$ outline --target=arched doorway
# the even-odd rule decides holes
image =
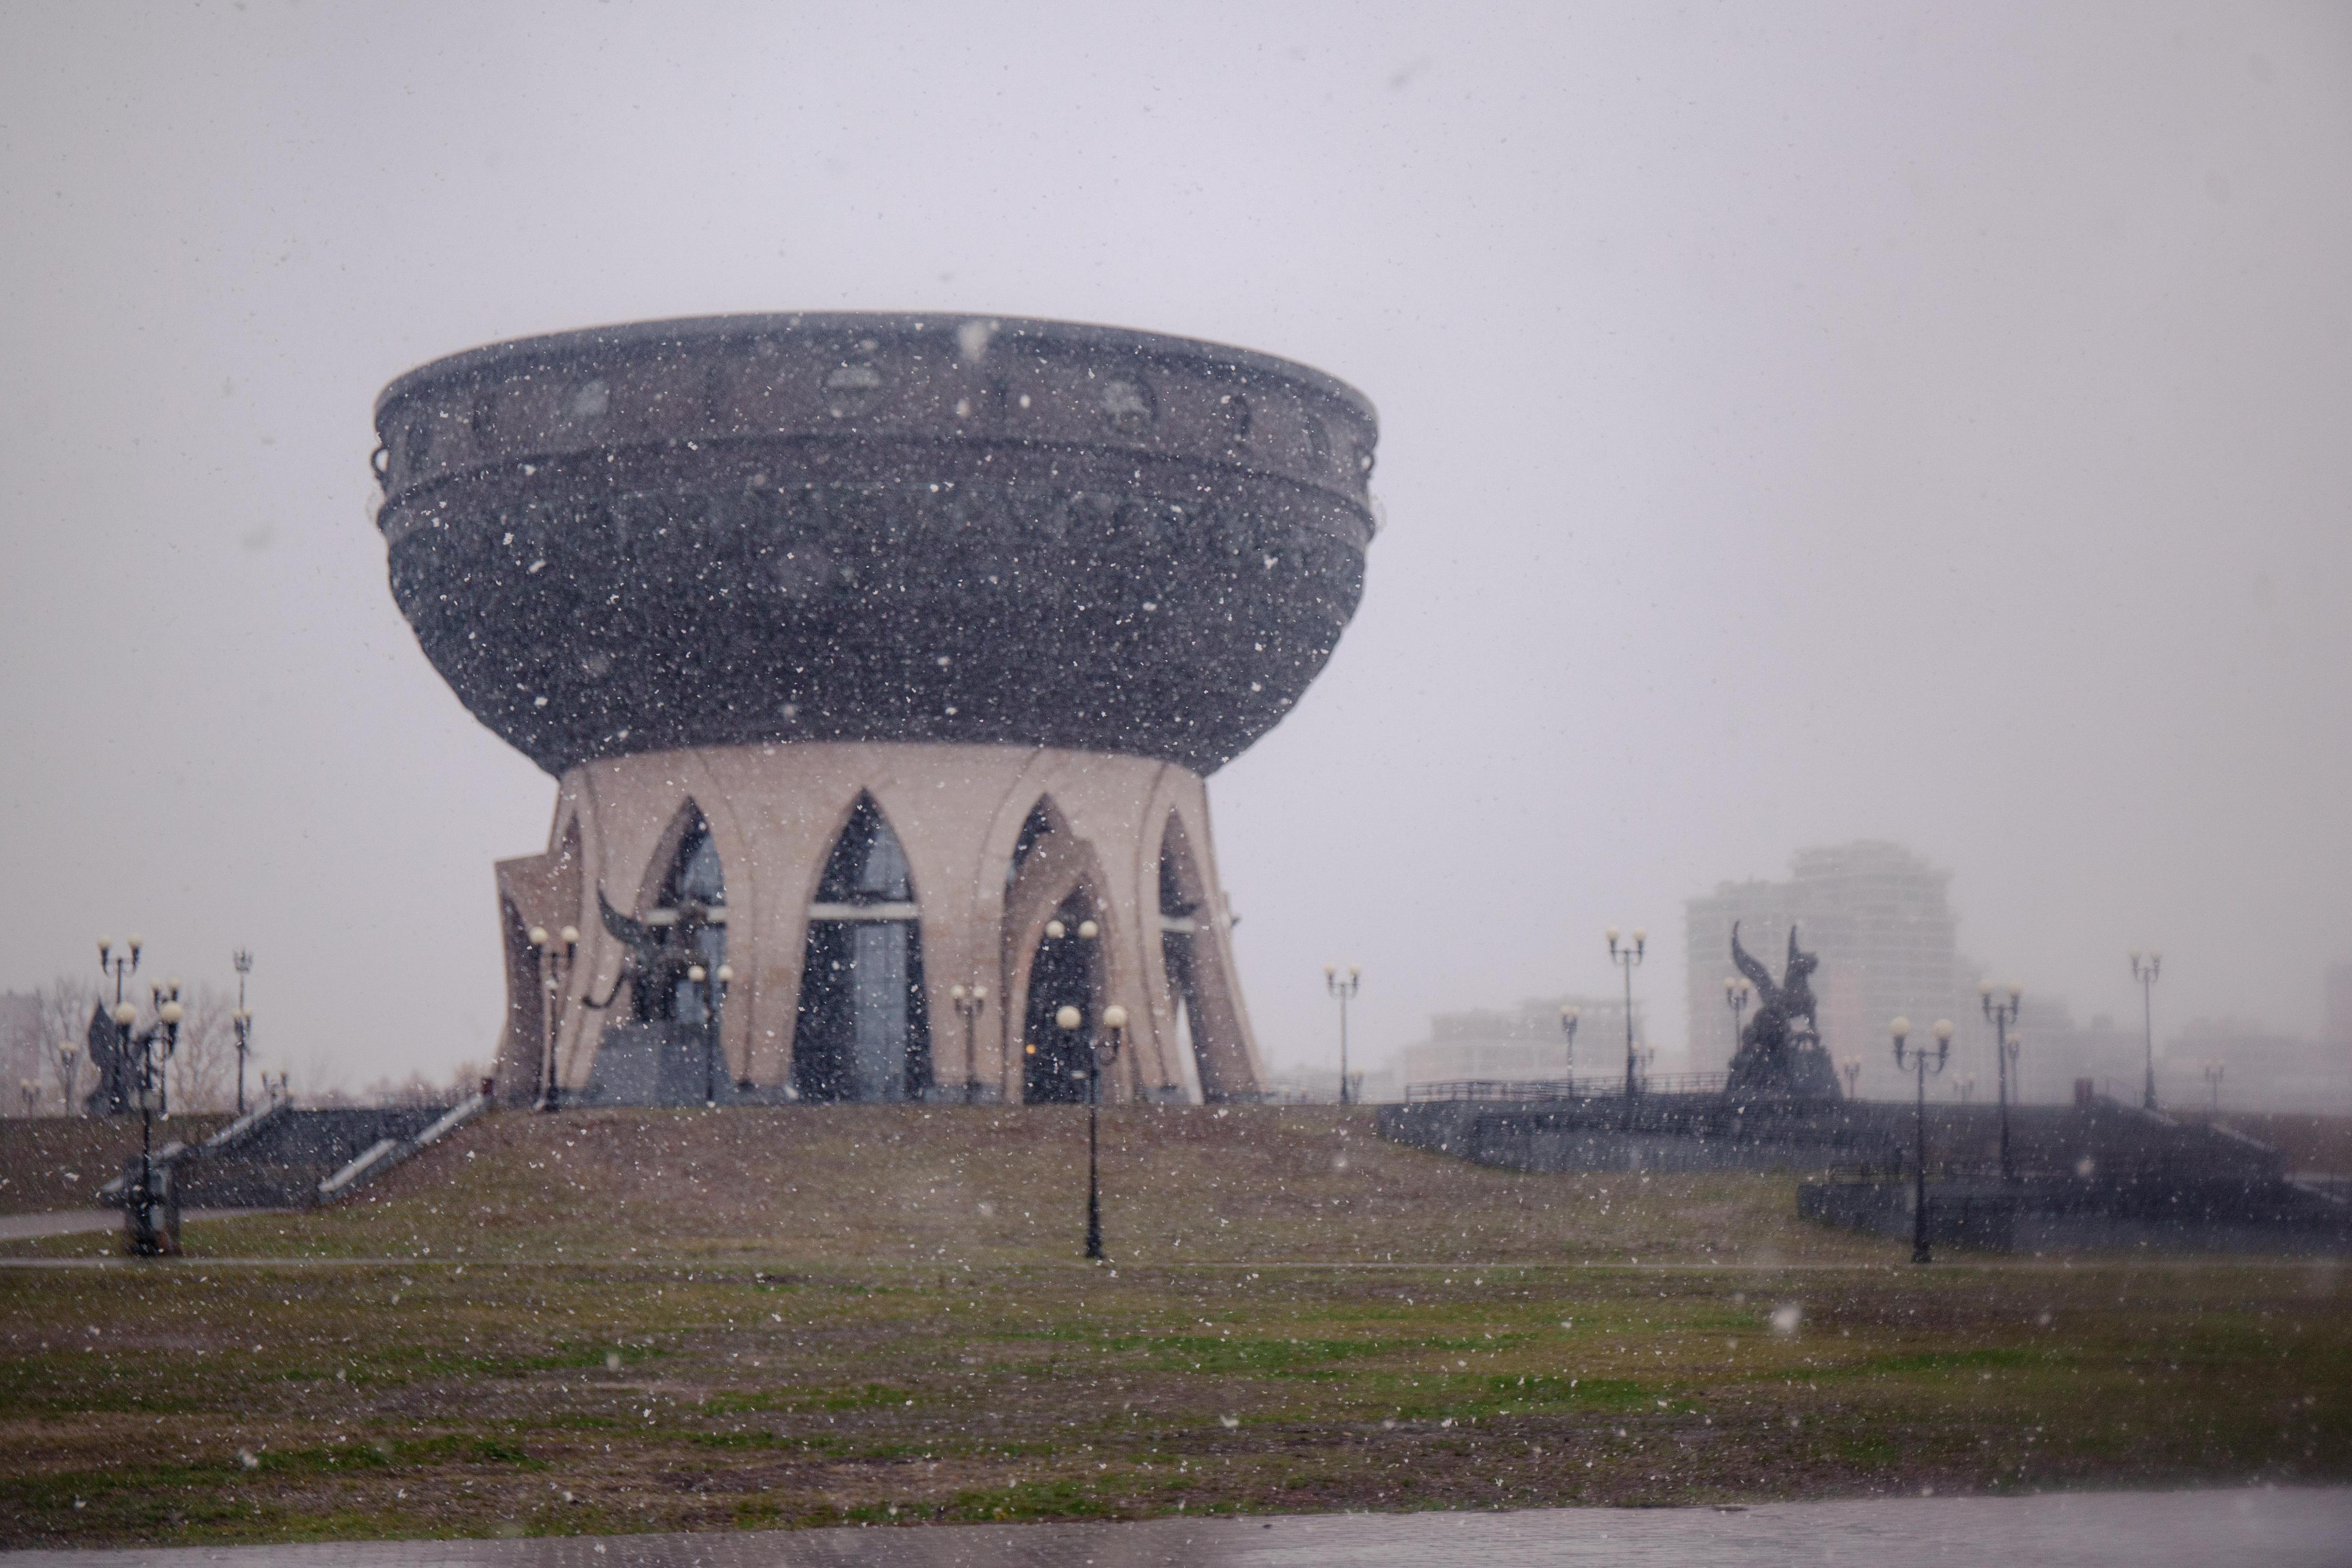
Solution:
[[[1056,910],[1038,942],[1030,970],[1023,1037],[1024,1100],[1030,1103],[1083,1103],[1086,1099],[1089,1047],[1096,1015],[1099,962],[1098,939],[1082,933],[1096,922],[1089,902],[1082,891],[1072,893]],[[1066,1030],[1057,1026],[1056,1014],[1066,1005],[1077,1007],[1081,1020],[1078,1029]]]
[[[793,1048],[793,1081],[800,1099],[820,1101],[897,1101],[923,1099],[931,1082],[930,1047],[916,895],[904,849],[870,795],[860,796],[831,853],[810,910]]]

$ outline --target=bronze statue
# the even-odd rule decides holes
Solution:
[[[1794,925],[1789,932],[1787,967],[1777,984],[1767,968],[1740,946],[1737,921],[1732,927],[1731,955],[1735,963],[1754,985],[1759,998],[1758,1009],[1742,1032],[1738,1049],[1731,1062],[1727,1092],[1738,1098],[1841,1098],[1836,1071],[1822,1046],[1815,1022],[1815,1003],[1808,980],[1819,965],[1818,954],[1801,952]]]
[[[652,1022],[665,1014],[671,991],[686,979],[689,967],[704,961],[702,932],[723,921],[723,913],[691,900],[677,908],[657,910],[653,917],[642,921],[624,914],[611,905],[600,887],[596,894],[604,928],[625,946],[623,969],[604,1000],[583,997],[583,1005],[593,1011],[610,1007],[624,984],[631,987],[635,1021]]]

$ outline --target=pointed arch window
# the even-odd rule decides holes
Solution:
[[[651,922],[682,931],[691,952],[686,962],[713,971],[727,959],[726,890],[722,863],[707,819],[695,808],[675,851],[656,900]],[[698,1026],[709,1022],[704,988],[683,981],[685,963],[665,975],[660,994],[647,998],[651,1017]]]
[[[861,795],[832,850],[811,907],[793,1056],[794,1084],[802,1098],[815,1100],[891,1101],[922,1099],[930,1086],[930,1051],[917,900],[910,868],[898,838],[870,795]]]
[[[1199,965],[1195,944],[1202,899],[1199,879],[1181,818],[1171,812],[1164,827],[1158,868],[1160,928],[1163,968],[1170,988],[1170,1010],[1175,1020],[1180,1054],[1179,1067],[1187,1098],[1197,1102],[1204,1098],[1205,1073],[1200,1057],[1201,1037]]]
[[[1023,1047],[1023,1097],[1025,1103],[1081,1103],[1085,1100],[1090,1053],[1086,1042],[1092,1038],[1101,985],[1098,942],[1081,934],[1081,927],[1099,917],[1088,892],[1083,888],[1069,894],[1056,909],[1033,954],[1024,1018]],[[1082,1020],[1078,1028],[1066,1031],[1058,1026],[1057,1015],[1063,1006],[1076,1007]]]
[[[1024,865],[1043,840],[1055,831],[1053,811],[1046,798],[1041,797],[1024,820],[1005,874],[1008,889],[1013,885]]]

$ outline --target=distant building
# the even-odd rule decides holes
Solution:
[[[2342,1050],[2329,1043],[2282,1034],[2246,1019],[2195,1019],[2159,1049],[2157,1065],[2159,1100],[2166,1106],[2209,1105],[2217,1097],[2222,1110],[2295,1110],[2340,1113],[2352,1107],[2352,1068]],[[2219,1068],[2218,1097],[2204,1076],[2208,1066]]]
[[[1894,842],[1861,841],[1799,851],[1788,880],[1729,882],[1686,902],[1686,988],[1693,1070],[1719,1070],[1727,1066],[1738,1037],[1722,982],[1737,973],[1728,952],[1732,927],[1738,922],[1742,946],[1779,975],[1783,970],[1790,925],[1799,928],[1802,946],[1822,957],[1813,983],[1822,1042],[1834,1060],[1861,1059],[1863,1095],[1893,1093],[1895,1074],[1886,1047],[1888,1022],[1907,1016],[1922,1029],[1939,1016],[1966,1027],[1976,1005],[1973,991],[1962,984],[1955,919],[1946,896],[1950,875]]]
[[[1270,1071],[1261,1079],[1260,1098],[1272,1102],[1336,1103],[1339,1099],[1339,1073],[1336,1061],[1328,1066],[1288,1065]],[[1356,1100],[1362,1104],[1400,1100],[1404,1097],[1393,1058],[1385,1063],[1360,1063],[1351,1057],[1349,1068]]]
[[[2200,1018],[2155,1040],[2154,1068],[2160,1108],[2191,1110],[2219,1101],[2222,1110],[2339,1110],[2352,1105],[2352,1065],[2343,1050],[2323,1041],[2284,1035],[2248,1020]],[[2148,1068],[2148,1041],[2137,1014],[2120,1020],[2103,1014],[2078,1024],[2063,996],[2027,990],[2014,1033],[2019,1044],[2016,1069],[2020,1096],[2025,1101],[2063,1101],[2080,1080],[2089,1080],[2094,1093],[2136,1106],[2142,1101]],[[1994,1083],[1990,1072],[1991,1031],[1979,1011],[1965,1020],[1950,1076],[1963,1071],[1977,1074],[1976,1099],[1990,1099]],[[2220,1072],[2219,1094],[2206,1072],[2210,1067]]]
[[[2352,960],[2329,965],[2324,981],[2323,1039],[2345,1051],[2352,1051]]]
[[[2017,1098],[2023,1102],[2068,1102],[2078,1080],[2090,1080],[2094,1093],[2131,1104],[2139,1103],[2145,1084],[2147,1041],[2140,1021],[2121,1022],[2103,1013],[2079,1024],[2064,996],[2027,989],[2011,1035],[2017,1043]],[[1961,1024],[1962,1058],[1978,1079],[1977,1097],[1990,1100],[1996,1080],[1979,1063],[1992,1063],[1993,1029],[1974,1005]],[[2164,1071],[2161,1042],[2157,1065]]]
[[[1577,1079],[1622,1077],[1625,1066],[1626,1013],[1622,998],[1564,995],[1526,1000],[1514,1011],[1480,1010],[1433,1016],[1429,1038],[1402,1047],[1399,1075],[1405,1086],[1468,1079],[1508,1081],[1555,1081],[1568,1075],[1568,1047],[1561,1023],[1561,1008],[1572,1005],[1580,1010],[1573,1054]],[[1637,1049],[1649,1044],[1643,1004],[1634,1002],[1633,1037]],[[1667,1070],[1679,1070],[1682,1063],[1659,1064]]]

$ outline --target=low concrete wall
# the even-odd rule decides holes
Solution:
[[[2103,1188],[2092,1184],[2020,1183],[2010,1186],[1986,1180],[1930,1181],[1927,1184],[1929,1245],[2028,1254],[2122,1250],[2206,1254],[2321,1255],[2352,1252],[2352,1210],[2262,1186],[2185,1186],[2174,1194],[2170,1215],[2152,1211],[2144,1190]],[[1820,1181],[1801,1184],[1797,1200],[1803,1217],[1898,1239],[1913,1236],[1915,1186],[1909,1182]]]
[[[1636,1102],[1632,1127],[1627,1129],[1622,1101],[1598,1100],[1515,1107],[1459,1100],[1381,1106],[1378,1127],[1381,1137],[1487,1165],[1541,1173],[1619,1171],[1689,1172],[1736,1170],[1822,1171],[1839,1164],[1891,1157],[1895,1147],[1885,1118],[1867,1108],[1799,1120],[1767,1111],[1722,1114],[1716,1096],[1654,1096]]]

